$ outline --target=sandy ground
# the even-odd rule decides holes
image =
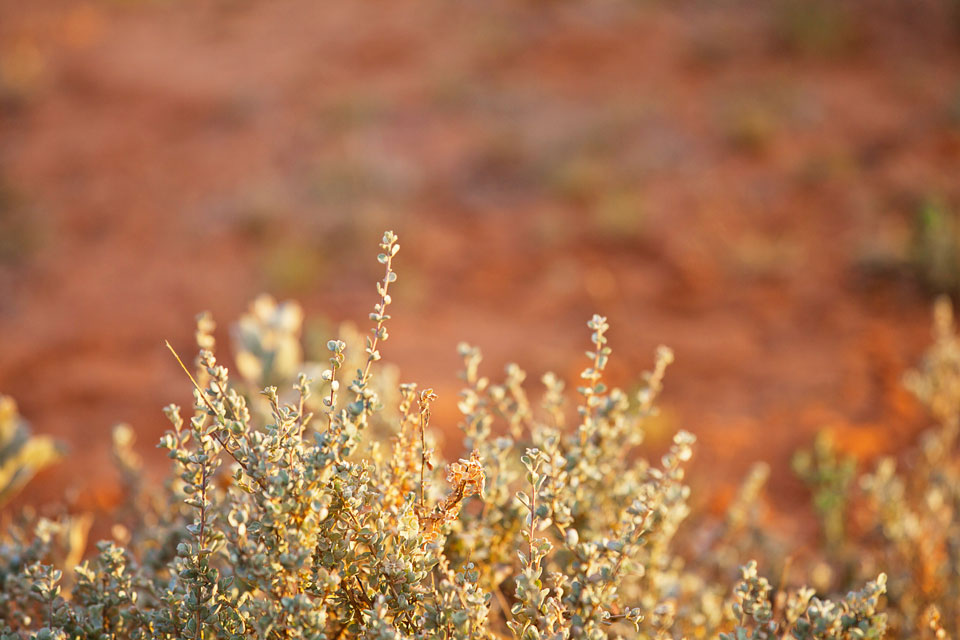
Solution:
[[[919,359],[928,337],[930,296],[908,263],[918,216],[927,202],[954,211],[960,200],[960,27],[949,3],[817,3],[800,14],[791,2],[439,2],[74,2],[0,2],[0,389],[14,396],[37,432],[57,434],[71,447],[71,456],[32,485],[27,500],[44,501],[70,488],[85,506],[108,500],[116,479],[108,465],[109,427],[120,420],[135,425],[144,457],[165,464],[152,445],[165,427],[160,406],[189,400],[189,389],[163,346],[164,337],[187,351],[195,312],[209,308],[225,328],[261,290],[303,301],[315,334],[344,319],[363,321],[374,300],[376,240],[386,227],[402,236],[392,335],[383,353],[411,379],[439,390],[436,424],[454,430],[458,340],[482,345],[491,375],[517,360],[536,378],[549,368],[575,380],[588,342],[585,322],[594,311],[610,316],[613,382],[630,386],[663,342],[678,353],[665,393],[662,432],[651,434],[651,451],[681,426],[701,437],[693,478],[718,505],[752,460],[765,459],[775,467],[770,492],[777,507],[790,512],[805,493],[786,467],[791,453],[823,427],[837,431],[842,446],[866,457],[901,449],[927,423],[899,384],[901,373]]]

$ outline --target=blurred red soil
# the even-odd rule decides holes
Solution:
[[[458,340],[482,345],[492,375],[510,360],[526,366],[532,382],[550,368],[574,381],[582,366],[590,313],[610,316],[613,381],[629,386],[650,363],[657,343],[672,345],[678,357],[668,376],[662,432],[650,434],[654,451],[680,426],[700,436],[694,476],[705,490],[735,481],[756,458],[771,461],[774,503],[785,512],[804,495],[786,461],[822,427],[836,430],[841,445],[867,458],[911,443],[926,419],[898,384],[901,373],[917,361],[928,338],[928,300],[898,266],[872,278],[860,266],[878,255],[894,264],[908,247],[911,216],[926,197],[960,204],[960,129],[957,124],[960,32],[948,19],[949,3],[839,5],[835,39],[821,42],[778,12],[783,2],[739,2],[727,10],[696,2],[369,2],[0,2],[0,185],[11,195],[0,204],[0,314],[0,391],[14,396],[37,432],[57,434],[71,446],[71,457],[31,486],[29,500],[46,500],[72,488],[87,505],[115,494],[108,450],[110,425],[122,420],[136,425],[143,455],[163,467],[166,459],[151,447],[165,426],[159,407],[189,401],[189,388],[163,346],[163,338],[188,351],[194,313],[209,308],[224,328],[261,290],[302,300],[310,318],[363,320],[374,300],[376,239],[385,227],[400,233],[399,279],[386,357],[400,365],[404,375],[441,393],[434,423],[454,431]]]

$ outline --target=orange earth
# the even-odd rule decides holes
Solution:
[[[663,399],[665,417],[648,445],[657,453],[674,429],[685,427],[700,437],[693,473],[702,500],[719,507],[752,460],[763,459],[774,465],[769,494],[778,513],[795,513],[806,492],[789,470],[790,454],[823,427],[836,430],[841,445],[865,458],[902,449],[928,422],[900,385],[901,372],[918,362],[929,336],[930,296],[911,264],[912,228],[924,203],[960,204],[960,21],[951,2],[740,1],[731,3],[606,0],[375,1],[125,0],[83,2],[0,0],[0,391],[14,396],[36,432],[55,434],[70,446],[70,457],[32,483],[25,500],[42,502],[68,491],[81,507],[109,505],[117,479],[109,464],[109,430],[117,421],[135,424],[143,456],[163,470],[167,459],[152,446],[166,425],[159,408],[172,401],[189,404],[189,387],[162,342],[189,350],[195,313],[208,308],[220,322],[220,344],[228,344],[225,328],[261,290],[302,300],[317,335],[345,318],[363,322],[375,299],[376,241],[386,227],[402,237],[391,336],[383,352],[409,378],[439,391],[434,423],[454,433],[459,339],[483,346],[490,375],[516,360],[536,379],[549,368],[575,381],[589,337],[584,323],[594,311],[610,316],[613,382],[630,386],[662,342],[677,352]]]

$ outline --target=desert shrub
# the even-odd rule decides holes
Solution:
[[[890,629],[896,637],[957,637],[960,632],[960,459],[957,434],[960,423],[960,340],[957,336],[950,302],[945,297],[935,303],[933,343],[919,368],[906,374],[905,384],[928,409],[936,424],[921,437],[919,446],[900,455],[884,457],[872,464],[872,469],[851,483],[855,473],[851,459],[841,456],[829,440],[818,440],[817,453],[803,453],[801,463],[817,459],[819,463],[798,466],[812,482],[816,506],[822,513],[825,532],[831,544],[828,550],[837,570],[854,580],[863,579],[876,567],[883,567],[887,574],[887,594]]]
[[[0,395],[0,507],[9,501],[37,472],[53,463],[62,453],[62,448],[51,438],[44,436],[34,436],[25,420],[20,416],[15,401],[9,396]]]
[[[812,490],[813,506],[820,520],[826,543],[832,548],[842,545],[845,535],[845,521],[851,485],[855,477],[856,469],[856,461],[852,456],[839,454],[830,431],[823,431],[818,434],[811,450],[801,450],[794,455],[792,463],[794,471]]]
[[[883,575],[837,602],[815,598],[811,589],[774,588],[748,562],[734,588],[735,568],[747,554],[774,550],[752,513],[769,468],[756,466],[722,523],[695,521],[707,535],[682,544],[677,534],[690,511],[685,474],[696,439],[680,431],[660,461],[648,461],[638,450],[673,354],[662,346],[636,395],[607,387],[602,377],[610,355],[605,317],[590,319],[591,344],[580,387],[571,395],[559,377],[547,373],[537,403],[529,399],[523,370],[511,364],[497,383],[480,373],[481,351],[461,344],[463,458],[444,465],[430,428],[433,390],[396,382],[395,374],[378,364],[386,340],[398,239],[389,231],[383,236],[379,261],[385,267],[368,337],[346,328],[327,344],[330,358],[322,366],[301,362],[299,308],[261,298],[234,331],[241,377],[235,381],[214,354],[213,319],[202,313],[197,324],[198,357],[191,368],[177,358],[193,386],[195,405],[187,414],[173,404],[164,409],[171,426],[159,442],[173,465],[163,492],[151,491],[141,477],[129,427],[114,432],[115,456],[129,494],[117,511],[112,540],[97,542],[78,567],[71,519],[31,521],[26,513],[7,532],[0,547],[0,638],[17,638],[521,638],[718,638],[877,638],[884,634],[885,616],[877,611],[886,582]]]

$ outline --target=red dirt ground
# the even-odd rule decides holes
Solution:
[[[868,457],[910,443],[926,419],[899,386],[900,373],[917,361],[928,338],[929,299],[900,263],[921,201],[960,202],[960,27],[949,2],[813,3],[797,14],[795,2],[513,2],[256,2],[252,0],[85,2],[0,0],[0,300],[0,391],[14,396],[37,432],[56,434],[69,444],[72,457],[31,485],[29,500],[45,500],[71,487],[87,505],[110,493],[109,428],[121,420],[136,425],[144,455],[164,464],[152,445],[165,426],[159,407],[189,400],[188,387],[162,345],[165,338],[187,351],[195,312],[209,308],[224,327],[262,290],[302,300],[311,318],[363,320],[374,300],[376,239],[385,227],[402,236],[394,320],[385,354],[405,375],[440,391],[439,424],[456,424],[456,342],[463,339],[483,346],[490,374],[517,360],[536,378],[548,368],[576,378],[588,336],[584,323],[595,310],[611,317],[612,379],[627,386],[649,364],[656,343],[672,345],[678,358],[667,379],[665,433],[652,434],[654,448],[681,425],[700,436],[695,476],[716,497],[757,458],[775,465],[770,495],[785,512],[804,496],[785,463],[821,427],[836,429],[844,446]]]

